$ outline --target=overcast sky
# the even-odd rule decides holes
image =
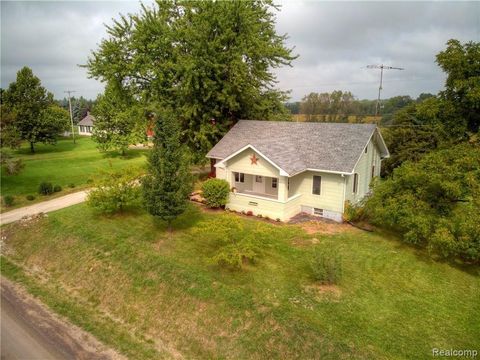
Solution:
[[[410,95],[414,97],[423,92],[437,93],[443,87],[444,75],[434,62],[436,54],[443,49],[448,38],[456,38],[463,42],[472,40],[479,41],[480,27],[480,2],[353,2],[283,1],[281,10],[277,15],[277,28],[279,33],[289,33],[288,46],[295,47],[295,51],[300,57],[294,61],[293,66],[277,69],[279,89],[292,91],[292,100],[300,100],[306,93],[330,91],[335,89],[348,90],[359,98],[377,98],[379,71],[364,68],[369,64],[383,64],[405,68],[404,71],[389,70],[385,75],[383,98],[398,95]],[[104,24],[120,13],[136,12],[139,7],[138,1],[80,2],[69,1],[57,2],[11,2],[1,1],[1,87],[5,88],[15,77],[16,72],[24,65],[31,67],[47,89],[53,92],[56,98],[63,98],[65,89],[74,89],[78,95],[94,99],[103,89],[103,85],[95,80],[87,78],[86,71],[77,65],[85,63],[89,54],[106,35]]]

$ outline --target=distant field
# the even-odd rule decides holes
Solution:
[[[145,163],[146,150],[129,150],[126,156],[122,157],[115,153],[100,153],[90,137],[79,137],[74,145],[71,139],[60,139],[56,145],[37,144],[35,154],[31,154],[28,145],[24,144],[20,149],[12,152],[14,156],[23,160],[25,167],[20,174],[13,176],[7,176],[3,168],[1,172],[1,196],[12,195],[16,197],[15,204],[20,205],[30,203],[24,197],[29,194],[33,194],[39,199],[46,199],[37,194],[39,184],[44,180],[63,187],[63,193],[73,190],[67,186],[74,184],[74,190],[88,186],[96,176],[104,170],[118,170],[130,167],[141,168]]]
[[[82,204],[51,213],[48,217],[18,226],[12,224],[2,227],[2,274],[24,285],[50,307],[132,359],[369,359],[432,359],[432,349],[478,349],[480,329],[480,285],[479,268],[462,269],[449,264],[432,261],[425,252],[408,247],[389,235],[365,232],[343,225],[310,225],[307,232],[298,225],[271,224],[223,212],[204,211],[193,205],[175,221],[173,234],[168,233],[163,222],[154,219],[142,210],[108,217],[102,216]],[[247,264],[245,270],[236,272],[214,265],[210,260],[219,247],[219,229],[230,226],[232,221],[239,225],[238,236],[252,236],[263,250],[256,264]],[[314,248],[329,248],[342,257],[343,275],[338,286],[320,287],[313,279],[309,264]]]
[[[305,114],[292,114],[293,121],[302,122],[308,121],[327,122],[344,122],[344,117],[336,115],[312,115],[309,117]],[[364,116],[351,115],[347,116],[347,123],[380,123],[382,116],[374,116],[368,115]]]

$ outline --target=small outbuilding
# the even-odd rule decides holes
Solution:
[[[78,131],[79,135],[83,135],[90,136],[92,135],[94,126],[95,118],[91,115],[89,111],[87,111],[87,115],[77,124],[78,127]]]

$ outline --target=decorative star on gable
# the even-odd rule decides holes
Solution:
[[[254,154],[250,157],[251,163],[251,165],[257,165],[258,158],[257,158],[255,154]]]

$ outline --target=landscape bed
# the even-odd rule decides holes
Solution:
[[[140,211],[108,217],[100,216],[82,204],[53,213],[49,217],[2,227],[3,249],[2,274],[24,285],[49,306],[129,357],[143,359],[184,357],[189,358],[355,358],[372,359],[431,358],[432,348],[476,348],[480,331],[480,280],[478,268],[461,269],[445,263],[432,262],[425,254],[378,233],[368,233],[343,225],[324,233],[307,232],[297,225],[276,225],[231,214],[206,212],[193,205],[175,223],[172,235],[165,231],[165,224]],[[233,219],[239,222],[243,234],[261,234],[263,253],[254,264],[247,264],[242,271],[227,270],[212,263],[210,259],[216,248],[215,229]],[[315,247],[329,247],[342,256],[343,275],[338,286],[320,286],[314,282],[309,260]]]

